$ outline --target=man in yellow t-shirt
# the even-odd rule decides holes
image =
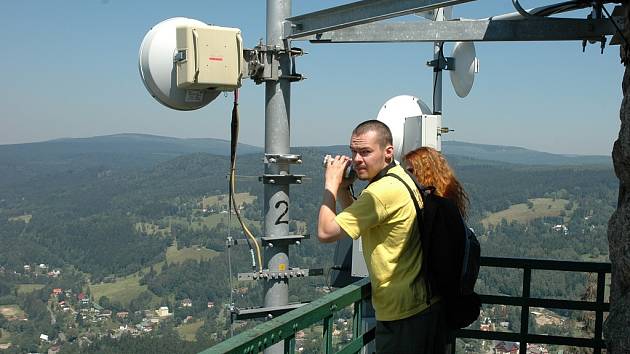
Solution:
[[[416,200],[422,201],[413,181],[400,166],[395,163],[391,132],[385,124],[376,120],[370,120],[360,124],[353,130],[350,145],[352,157],[337,156],[327,162],[325,177],[325,189],[318,220],[318,239],[322,242],[335,242],[346,235],[354,239],[361,237],[364,255],[371,281],[372,291],[372,302],[377,319],[376,338],[376,353],[444,353],[447,333],[439,299],[427,300],[427,291],[421,270],[422,254],[420,241],[415,232],[416,211],[408,191],[401,181],[384,174],[397,174],[416,194]],[[344,171],[350,163],[359,179],[370,181],[357,200],[353,200],[348,188],[352,181],[344,178]],[[344,210],[337,215],[336,209],[337,200]]]

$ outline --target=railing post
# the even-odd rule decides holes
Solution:
[[[596,311],[595,322],[594,338],[597,344],[595,345],[594,354],[601,354],[601,349],[599,344],[602,339],[603,315],[603,311],[598,310]],[[597,293],[596,302],[598,306],[604,303],[605,283],[605,279],[606,273],[602,271],[598,272],[597,285]]]
[[[531,267],[524,267],[523,280],[523,289],[522,293],[523,303],[521,307],[521,326],[520,330],[521,338],[519,350],[520,354],[527,354],[527,346],[526,337],[528,333],[529,317],[529,306],[531,279]]]
[[[353,340],[357,338],[361,335],[362,331],[362,302],[361,300],[354,303],[353,325]]]
[[[328,354],[332,353],[332,331],[333,317],[332,315],[325,318],[324,320],[323,339],[324,337],[323,346],[323,353]]]
[[[294,354],[295,352],[295,344],[296,346],[295,338],[295,334],[292,335],[284,340],[284,353],[287,354]]]

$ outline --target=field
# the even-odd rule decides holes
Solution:
[[[27,294],[36,290],[38,290],[44,287],[46,285],[42,284],[18,284],[18,290],[17,288],[18,295],[22,295]]]
[[[91,284],[90,287],[91,294],[94,301],[98,301],[102,296],[106,296],[112,301],[119,301],[123,306],[127,306],[131,301],[143,292],[148,290],[147,285],[140,285],[139,281],[141,277],[137,274],[133,274],[126,277],[118,278],[114,283],[109,283]]]
[[[31,220],[32,219],[32,215],[30,214],[27,214],[19,216],[15,217],[12,217],[8,218],[8,221],[11,222],[15,222],[20,221],[28,224]]]
[[[136,231],[144,233],[151,236],[155,235],[160,236],[166,236],[171,234],[171,232],[170,228],[161,228],[158,225],[150,223],[145,223],[139,222],[134,225]]]
[[[148,290],[148,287],[139,283],[141,277],[140,272],[121,278],[117,278],[113,283],[103,283],[90,285],[90,289],[94,300],[97,301],[103,296],[107,296],[112,301],[120,301],[125,307],[132,300],[143,292]],[[220,254],[215,251],[203,248],[191,247],[178,250],[176,246],[172,246],[167,249],[166,258],[169,263],[178,263],[189,259],[198,260],[208,260]],[[154,264],[154,268],[158,273],[161,268],[162,262]],[[157,302],[158,297],[154,295],[152,301]],[[146,273],[149,271],[149,266],[142,271]]]
[[[201,326],[203,326],[204,322],[205,321],[195,321],[195,322],[184,324],[176,328],[176,329],[178,333],[181,338],[187,341],[195,341],[196,339],[195,337],[196,333]]]
[[[503,218],[508,222],[516,221],[523,223],[542,217],[551,217],[560,216],[563,211],[569,215],[572,213],[572,210],[565,210],[565,206],[570,202],[564,199],[558,199],[554,200],[550,198],[536,198],[528,200],[534,205],[531,209],[525,203],[513,205],[509,208],[489,215],[481,221],[486,228],[489,225],[498,225]]]
[[[168,263],[180,263],[187,260],[206,261],[218,255],[219,253],[213,250],[208,249],[199,247],[195,247],[183,248],[178,251],[176,246],[172,246],[167,249],[166,256]]]
[[[227,225],[229,224],[229,217],[227,213],[226,214],[220,213],[222,214],[213,214],[203,217],[194,218],[191,224],[191,228],[195,230],[202,230],[204,226],[211,230],[214,227],[219,223]],[[232,215],[231,220],[231,225],[234,230],[241,231],[241,226],[236,215]],[[260,223],[256,221],[252,221],[246,218],[242,218],[246,225],[259,225]]]
[[[17,305],[2,305],[4,306],[0,306],[0,315],[4,316],[5,318],[9,319],[13,317],[24,317],[25,315],[24,311]]]
[[[220,209],[227,209],[228,201],[228,195],[219,195],[206,197],[202,199],[202,209],[211,208],[214,206],[218,207]],[[234,196],[237,206],[240,206],[244,203],[252,204],[256,200],[256,196],[253,196],[248,193],[236,193]]]
[[[11,342],[11,338],[10,333],[5,330],[1,328],[0,329],[0,344],[6,344]]]

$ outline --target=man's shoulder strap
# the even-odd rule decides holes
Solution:
[[[421,217],[422,219],[422,211],[416,198],[415,194],[410,186],[399,176],[395,174],[391,173],[388,173],[384,176],[388,176],[393,177],[397,179],[405,186],[408,191],[413,202],[415,207],[417,216],[420,223],[422,222]],[[420,194],[424,201],[423,193],[422,189],[418,188],[420,192]],[[416,182],[415,180],[414,183]]]

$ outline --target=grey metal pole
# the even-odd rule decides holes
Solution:
[[[443,70],[439,68],[439,60],[438,63],[438,67],[434,67],[433,82],[433,114],[441,114],[442,110],[442,74]],[[434,59],[440,60],[441,55],[441,50],[442,42],[434,42]]]
[[[433,114],[442,114],[442,76],[443,70],[440,68],[439,63],[440,58],[443,57],[442,48],[443,42],[434,42],[434,59],[438,61],[438,66],[434,67],[433,84]],[[435,21],[444,21],[445,19],[444,8],[440,8],[435,10]]]
[[[267,81],[265,85],[265,154],[290,154],[290,81],[280,77],[290,74],[290,55],[284,51],[282,54],[270,56],[272,66],[278,69],[278,81]],[[277,184],[265,183],[264,188],[264,235],[271,238],[289,236],[289,184]],[[266,37],[266,43],[268,47],[284,48],[283,37],[283,20],[291,16],[291,0],[267,0]],[[285,240],[276,240],[265,244],[264,261],[269,272],[284,272],[289,270],[289,243]],[[264,307],[288,305],[288,279],[279,277],[275,279],[266,279],[265,285]],[[265,162],[265,174],[283,175],[289,173],[289,164],[281,160],[275,163]],[[279,343],[264,351],[267,353],[284,353],[284,343]]]

